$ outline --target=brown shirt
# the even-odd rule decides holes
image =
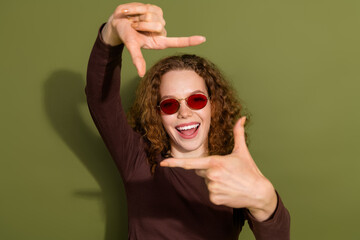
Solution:
[[[91,53],[88,66],[86,91],[89,108],[94,121],[118,168],[123,179],[127,197],[128,211],[129,239],[152,240],[170,239],[175,240],[216,240],[237,239],[245,220],[248,220],[256,239],[289,239],[290,221],[289,214],[279,197],[277,208],[271,218],[264,222],[257,222],[246,209],[234,209],[224,206],[218,206],[211,203],[208,196],[208,191],[203,179],[196,175],[194,171],[177,168],[167,168],[157,167],[155,174],[151,175],[144,148],[143,138],[128,125],[119,94],[120,82],[121,57],[123,45],[112,47],[102,41],[99,34]],[[163,159],[159,154],[158,161]]]

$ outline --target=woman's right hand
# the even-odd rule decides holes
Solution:
[[[141,52],[141,48],[148,49],[160,49],[180,47],[185,47],[199,45],[205,41],[205,37],[200,36],[180,37],[170,38],[166,37],[165,22],[162,10],[160,7],[154,5],[138,3],[129,3],[127,4],[119,5],[109,19],[102,31],[102,37],[105,42],[113,46],[123,43],[125,44],[129,51],[133,62],[137,69],[139,76],[144,76],[146,69],[146,64]]]

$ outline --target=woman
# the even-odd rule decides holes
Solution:
[[[145,76],[145,62],[141,53],[141,48],[152,49],[163,49],[169,47],[186,47],[203,43],[206,38],[199,36],[180,38],[167,38],[162,11],[158,6],[138,3],[130,3],[118,6],[107,22],[100,30],[89,60],[86,91],[89,108],[95,123],[119,169],[124,182],[128,203],[129,239],[237,239],[246,218],[257,239],[289,239],[289,215],[269,180],[262,175],[252,158],[247,148],[244,128],[246,118],[242,117],[236,122],[240,114],[241,106],[214,65],[202,58],[193,55],[173,56],[160,61],[147,73],[140,84],[135,103],[130,113],[131,128],[127,121],[119,95],[120,81],[121,53],[124,45],[128,48],[139,75]]]

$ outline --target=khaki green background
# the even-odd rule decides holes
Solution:
[[[249,129],[252,155],[260,168],[278,190],[291,214],[292,221],[291,230],[292,239],[358,239],[360,166],[359,160],[360,115],[359,110],[360,70],[360,1],[356,0],[279,0],[179,1],[151,1],[164,9],[169,36],[206,35],[207,43],[197,47],[144,52],[149,67],[161,57],[180,52],[197,53],[210,59],[222,69],[238,91],[252,115],[252,121]],[[84,86],[87,60],[98,29],[121,1],[69,0],[56,1],[46,0],[19,0],[0,2],[1,33],[0,84],[1,143],[0,156],[0,240],[64,240],[73,239],[100,240],[127,239],[126,204],[122,182],[113,163],[92,123],[85,101]],[[127,108],[131,102],[138,77],[125,51],[122,93]],[[239,239],[254,239],[247,227]]]

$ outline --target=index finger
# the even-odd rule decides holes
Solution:
[[[191,36],[189,37],[168,37],[164,39],[166,48],[178,48],[191,46],[195,46],[200,44],[206,41],[206,38],[203,36]]]
[[[210,160],[210,158],[206,157],[204,158],[195,158],[189,159],[191,158],[184,159],[172,158],[166,159],[161,162],[160,161],[160,166],[165,167],[179,167],[185,169],[195,169],[199,170],[203,169],[207,169],[211,167]]]

